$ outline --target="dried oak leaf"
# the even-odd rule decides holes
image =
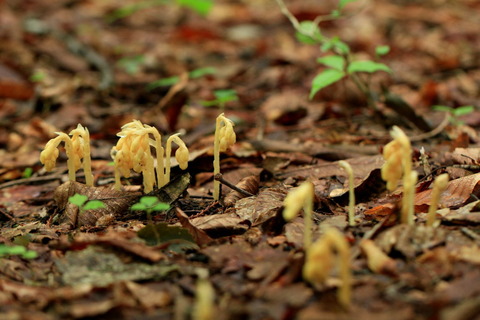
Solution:
[[[234,215],[228,214],[218,214],[214,215],[211,215],[199,217],[190,220],[191,224],[197,228],[205,232],[209,236],[213,238],[217,238],[234,235],[242,234],[249,229],[250,223],[246,220],[240,217]]]

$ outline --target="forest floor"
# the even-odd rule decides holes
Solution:
[[[480,135],[480,3],[474,0],[360,1],[347,4],[344,17],[319,23],[323,34],[344,40],[357,60],[374,59],[376,46],[389,45],[390,52],[378,59],[393,71],[361,75],[376,104],[376,111],[349,77],[325,88],[309,99],[312,80],[326,67],[316,61],[324,55],[318,46],[298,42],[292,25],[273,0],[216,1],[206,16],[185,7],[160,1],[32,1],[0,0],[0,243],[0,319],[414,319],[480,319]],[[178,132],[190,151],[188,168],[182,171],[173,159],[171,183],[150,193],[171,206],[167,211],[130,210],[132,204],[144,200],[142,174],[122,179],[122,190],[114,189],[115,171],[110,152],[123,125],[135,119],[158,129],[164,138]],[[306,180],[314,185],[313,240],[324,239],[328,230],[338,230],[348,245],[348,259],[341,259],[343,248],[327,248],[340,257],[329,261],[327,255],[317,263],[318,269],[332,267],[319,281],[306,281],[302,272],[305,262],[303,213],[288,222],[282,217],[285,196]],[[381,173],[383,148],[393,139],[389,133],[395,124],[411,139],[413,168],[417,174],[413,224],[402,223],[400,217],[403,186],[387,192]],[[68,182],[67,160],[62,143],[54,170],[48,173],[38,159],[47,142],[59,132],[68,133],[80,124],[89,128],[94,186],[86,186],[84,170],[77,170],[76,182]],[[215,120],[222,112],[235,123],[236,143],[221,154],[222,194],[218,202],[212,197]],[[312,20],[336,9],[336,1],[285,1],[289,10],[299,21]],[[447,172],[450,181],[441,196],[434,226],[426,226],[434,177]],[[356,200],[354,226],[347,218],[349,199],[347,175],[337,161],[346,160],[353,169]],[[105,204],[103,209],[82,209],[66,200],[77,193]],[[463,116],[453,114],[464,106],[477,107]],[[351,288],[351,298],[340,301],[337,295]],[[224,180],[247,192],[247,196],[226,186]],[[453,112],[435,111],[434,105],[449,106]]]

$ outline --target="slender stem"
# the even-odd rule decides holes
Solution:
[[[62,137],[60,138],[65,144],[65,148],[67,156],[67,163],[69,180],[73,182],[75,182],[76,181],[75,168],[74,158],[72,141],[68,135],[64,133],[59,133],[59,137]]]
[[[313,185],[311,182],[307,182],[311,185],[311,192],[308,192],[304,201],[304,250],[306,250],[311,246],[312,242],[312,235],[313,217],[312,219],[313,211],[313,197],[314,193],[313,189]]]
[[[173,141],[174,141],[178,144],[184,144],[182,143],[184,142],[180,140],[178,136],[179,136],[179,133],[172,135],[167,139],[166,145],[165,160],[166,161],[165,166],[165,183],[167,183],[170,181],[171,165],[171,146]],[[179,143],[178,139],[182,142]]]
[[[222,122],[224,126],[226,124],[220,115],[216,120],[215,138],[214,143],[214,160],[213,164],[214,170],[214,176],[220,173],[220,130],[222,126]],[[214,189],[213,196],[214,200],[218,201],[220,196],[220,182],[216,180],[213,181],[214,185]]]

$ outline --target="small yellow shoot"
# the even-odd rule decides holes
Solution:
[[[234,124],[231,120],[225,117],[223,113],[218,116],[216,120],[216,124],[214,146],[214,160],[213,164],[214,168],[214,176],[220,173],[220,152],[224,152],[236,142],[236,136],[233,128]],[[220,182],[214,179],[214,187],[213,198],[218,201],[220,197]]]
[[[307,281],[313,284],[320,284],[326,280],[335,263],[334,256],[334,250],[338,255],[338,262],[340,270],[340,276],[342,283],[337,293],[338,300],[343,307],[347,308],[350,306],[351,298],[351,287],[350,254],[350,248],[347,241],[341,233],[336,229],[332,227],[325,231],[324,235],[309,247],[306,252],[305,263],[303,269],[303,278]]]
[[[434,181],[433,188],[431,196],[431,203],[427,215],[427,220],[426,225],[430,227],[434,225],[436,212],[440,201],[440,197],[442,193],[446,188],[448,184],[449,178],[449,174],[445,173],[436,177]]]
[[[306,181],[299,186],[299,187],[288,193],[284,200],[284,207],[283,216],[286,221],[289,221],[296,217],[303,207],[304,215],[304,249],[307,250],[310,246],[312,242],[312,229],[313,223],[312,219],[313,211],[314,189],[313,185],[310,181]]]
[[[386,181],[388,190],[392,191],[398,186],[398,181],[403,173],[403,193],[401,213],[401,223],[413,224],[415,187],[417,180],[417,173],[412,170],[412,150],[410,142],[408,138],[402,130],[398,127],[394,126],[390,133],[394,140],[389,143],[384,147],[383,156],[386,161],[381,170],[382,179]]]
[[[83,166],[87,186],[93,186],[93,177],[91,169],[90,140],[88,129],[78,124],[76,129],[72,130],[69,134],[73,137],[61,132],[55,132],[58,136],[48,141],[44,149],[40,155],[40,162],[44,165],[46,170],[50,171],[55,167],[59,152],[58,147],[61,142],[64,142],[67,158],[68,175],[70,181],[76,181],[76,171]]]
[[[339,163],[340,167],[342,167],[347,173],[349,180],[349,203],[348,214],[349,226],[354,226],[356,225],[355,218],[355,202],[354,181],[354,177],[352,168],[349,163],[343,160],[340,160]]]
[[[196,298],[193,315],[192,319],[199,320],[211,320],[215,319],[214,309],[215,295],[215,291],[208,279],[208,272],[199,272],[199,277],[196,284],[196,292],[195,296]]]
[[[189,153],[188,149],[183,141],[179,137],[179,133],[170,136],[167,140],[166,145],[166,153],[165,157],[166,161],[165,168],[165,180],[167,184],[170,180],[171,162],[170,158],[171,156],[171,148],[172,142],[175,142],[179,147],[175,153],[175,157],[181,169],[184,170],[188,167]]]

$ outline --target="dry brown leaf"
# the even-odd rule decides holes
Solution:
[[[111,231],[104,235],[80,233],[76,236],[70,246],[73,247],[83,246],[95,244],[102,245],[107,245],[135,255],[152,262],[156,262],[166,258],[164,254],[157,249],[149,246],[142,242],[134,242],[127,239],[132,238],[135,234],[130,233],[130,235],[126,232],[115,232]]]
[[[240,217],[229,214],[217,214],[213,215],[198,217],[190,220],[191,224],[197,228],[203,231],[213,238],[217,238],[225,236],[236,235],[241,234],[248,230],[250,226],[249,222],[244,219]]]
[[[254,195],[258,193],[259,185],[260,180],[258,176],[249,176],[244,178],[235,186],[246,191]],[[247,196],[235,190],[231,190],[224,198],[224,205],[228,207],[234,205],[238,200],[246,197]]]
[[[207,244],[213,241],[213,239],[209,236],[202,230],[195,226],[190,222],[189,218],[181,209],[177,207],[176,210],[177,216],[183,228],[187,229],[194,239],[196,243],[200,246]]]
[[[449,182],[445,191],[441,194],[440,205],[443,207],[454,208],[458,208],[470,199],[472,194],[475,196],[480,196],[480,187],[479,183],[480,179],[480,173],[479,173],[456,179]],[[431,200],[431,194],[432,190],[428,189],[415,195],[414,203],[416,212],[425,212],[430,204]]]
[[[280,210],[283,206],[283,201],[287,193],[286,188],[272,188],[274,187],[260,191],[258,196],[239,199],[235,205],[236,214],[243,219],[248,220],[254,226],[260,225],[277,216]]]
[[[75,227],[80,226],[91,226],[95,225],[100,217],[111,215],[117,217],[125,212],[141,195],[141,193],[135,193],[119,191],[108,188],[98,187],[89,187],[83,184],[76,182],[67,182],[56,188],[54,195],[54,199],[59,208],[65,209],[64,216],[64,221]],[[87,196],[89,200],[99,200],[104,203],[105,208],[84,211],[80,216],[78,206],[68,202],[68,198],[76,193]]]

